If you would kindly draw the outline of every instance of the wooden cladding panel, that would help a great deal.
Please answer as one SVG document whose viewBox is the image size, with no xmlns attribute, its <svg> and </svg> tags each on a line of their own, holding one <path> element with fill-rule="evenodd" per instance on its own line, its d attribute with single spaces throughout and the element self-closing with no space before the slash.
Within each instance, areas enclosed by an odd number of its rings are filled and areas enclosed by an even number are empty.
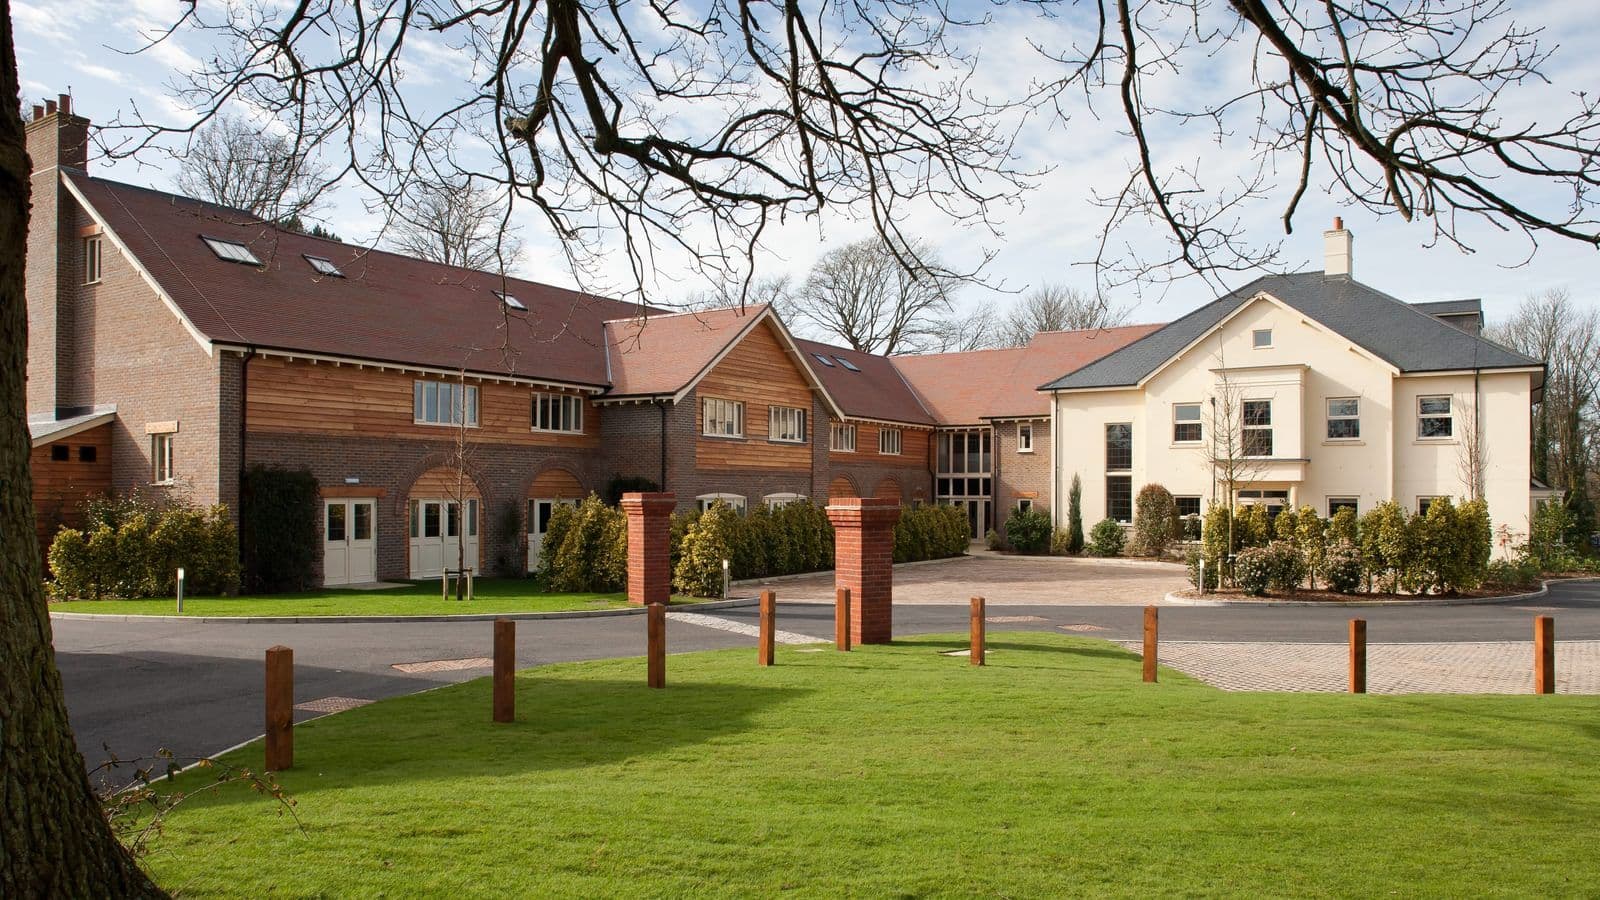
<svg viewBox="0 0 1600 900">
<path fill-rule="evenodd" d="M 428 470 L 416 479 L 409 492 L 410 498 L 439 499 L 455 499 L 458 483 L 456 470 L 446 465 Z M 467 498 L 482 498 L 477 487 L 470 477 L 465 480 L 464 491 Z"/>
<path fill-rule="evenodd" d="M 529 498 L 557 499 L 578 498 L 584 497 L 585 493 L 578 479 L 566 470 L 552 468 L 540 473 L 531 483 L 528 493 Z"/>
<path fill-rule="evenodd" d="M 900 466 L 927 470 L 929 463 L 930 431 L 907 428 L 901 428 L 902 452 L 898 455 L 879 454 L 879 431 L 891 427 L 865 423 L 855 423 L 857 434 L 856 452 L 830 452 L 830 461 L 836 463 L 860 462 L 869 460 L 878 464 Z"/>
<path fill-rule="evenodd" d="M 108 422 L 55 442 L 33 448 L 30 455 L 37 539 L 45 552 L 59 527 L 79 527 L 83 524 L 81 504 L 85 499 L 110 492 L 112 488 L 112 424 Z M 68 447 L 68 459 L 54 461 L 51 449 L 56 446 Z M 94 447 L 95 461 L 87 462 L 79 459 L 82 447 Z"/>
<path fill-rule="evenodd" d="M 447 425 L 419 425 L 414 423 L 413 384 L 421 376 L 369 367 L 258 357 L 248 364 L 247 428 L 253 432 L 303 433 L 452 440 L 456 429 Z M 594 448 L 599 446 L 599 410 L 584 400 L 583 434 L 557 434 L 531 431 L 532 395 L 537 392 L 532 386 L 468 380 L 479 391 L 479 426 L 468 431 L 470 441 L 526 445 Z M 451 381 L 441 375 L 422 380 Z"/>
<path fill-rule="evenodd" d="M 769 323 L 761 323 L 712 369 L 696 388 L 696 433 L 703 433 L 703 397 L 740 401 L 745 403 L 745 436 L 743 440 L 699 437 L 696 443 L 696 466 L 706 469 L 746 469 L 808 471 L 810 467 L 810 445 L 769 442 L 770 406 L 796 407 L 807 411 L 808 439 L 819 425 L 811 420 L 812 390 Z"/>
</svg>

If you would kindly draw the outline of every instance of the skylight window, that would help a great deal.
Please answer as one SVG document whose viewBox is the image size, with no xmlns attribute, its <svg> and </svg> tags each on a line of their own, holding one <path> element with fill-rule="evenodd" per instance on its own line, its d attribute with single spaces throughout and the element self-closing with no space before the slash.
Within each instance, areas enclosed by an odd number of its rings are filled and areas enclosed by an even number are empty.
<svg viewBox="0 0 1600 900">
<path fill-rule="evenodd" d="M 501 299 L 506 306 L 519 311 L 526 311 L 527 307 L 521 301 L 511 294 L 498 291 L 494 291 L 495 295 Z"/>
<path fill-rule="evenodd" d="M 335 277 L 344 277 L 344 273 L 330 260 L 326 258 L 307 255 L 303 256 L 313 268 L 316 271 L 321 275 Z"/>
<path fill-rule="evenodd" d="M 202 239 L 219 258 L 225 261 L 251 265 L 260 266 L 261 262 L 245 244 L 228 240 L 209 237 L 202 235 Z"/>
<path fill-rule="evenodd" d="M 835 356 L 833 357 L 841 365 L 848 370 L 859 373 L 860 369 L 843 357 Z"/>
<path fill-rule="evenodd" d="M 828 367 L 834 367 L 835 364 L 825 355 L 818 353 L 814 353 L 813 356 L 818 362 Z"/>
</svg>

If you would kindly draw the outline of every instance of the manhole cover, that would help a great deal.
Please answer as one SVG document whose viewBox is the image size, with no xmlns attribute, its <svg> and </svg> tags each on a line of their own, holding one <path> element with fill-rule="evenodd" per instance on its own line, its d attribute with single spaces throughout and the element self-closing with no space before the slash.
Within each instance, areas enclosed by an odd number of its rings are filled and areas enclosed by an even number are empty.
<svg viewBox="0 0 1600 900">
<path fill-rule="evenodd" d="M 299 710 L 329 714 L 341 712 L 369 704 L 374 701 L 368 699 L 333 696 L 318 699 L 296 704 L 295 709 Z"/>
<path fill-rule="evenodd" d="M 1014 616 L 998 616 L 986 617 L 985 622 L 993 624 L 1023 623 L 1032 622 L 1041 622 L 1046 621 L 1043 617 L 1028 615 L 1016 615 Z"/>
<path fill-rule="evenodd" d="M 493 659 L 485 657 L 428 661 L 409 663 L 393 664 L 391 668 L 410 674 L 428 673 L 464 670 L 493 667 Z"/>
<path fill-rule="evenodd" d="M 1074 632 L 1097 632 L 1107 630 L 1103 627 L 1087 623 L 1073 623 L 1057 626 L 1061 629 Z"/>
</svg>

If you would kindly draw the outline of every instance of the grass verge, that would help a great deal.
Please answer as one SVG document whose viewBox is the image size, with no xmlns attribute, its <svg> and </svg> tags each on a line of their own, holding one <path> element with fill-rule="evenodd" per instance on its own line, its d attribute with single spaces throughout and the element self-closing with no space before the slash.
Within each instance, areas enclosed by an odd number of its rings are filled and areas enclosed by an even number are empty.
<svg viewBox="0 0 1600 900">
<path fill-rule="evenodd" d="M 1598 700 L 1581 697 L 1360 696 L 1222 693 L 1163 669 L 1161 685 L 1140 684 L 1138 659 L 1102 642 L 1049 635 L 993 633 L 988 668 L 939 654 L 961 643 L 929 637 L 844 654 L 779 647 L 776 668 L 757 670 L 752 649 L 671 656 L 666 691 L 647 690 L 641 659 L 547 666 L 519 673 L 516 723 L 493 726 L 487 679 L 369 706 L 299 727 L 295 769 L 281 776 L 306 827 L 300 832 L 266 800 L 240 788 L 174 812 L 147 862 L 163 886 L 182 895 L 423 896 L 807 895 L 811 896 L 1310 895 L 1596 895 L 1600 886 L 1591 828 L 1600 817 Z M 238 751 L 230 761 L 259 766 L 259 744 Z"/>
</svg>

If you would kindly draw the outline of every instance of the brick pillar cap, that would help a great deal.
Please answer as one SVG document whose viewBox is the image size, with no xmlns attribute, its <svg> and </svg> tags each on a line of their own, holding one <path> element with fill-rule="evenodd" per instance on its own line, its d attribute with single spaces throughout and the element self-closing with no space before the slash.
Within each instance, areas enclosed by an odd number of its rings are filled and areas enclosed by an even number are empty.
<svg viewBox="0 0 1600 900">
<path fill-rule="evenodd" d="M 873 497 L 869 498 L 853 497 L 835 497 L 829 499 L 828 508 L 897 508 L 901 505 L 898 500 L 893 498 L 879 498 Z"/>
<path fill-rule="evenodd" d="M 887 498 L 831 498 L 825 512 L 831 522 L 841 526 L 858 524 L 862 525 L 873 524 L 893 525 L 901 517 L 901 508 L 898 500 Z"/>
<path fill-rule="evenodd" d="M 674 492 L 628 492 L 623 494 L 620 502 L 623 509 L 634 508 L 642 509 L 647 506 L 676 506 L 676 497 Z"/>
</svg>

